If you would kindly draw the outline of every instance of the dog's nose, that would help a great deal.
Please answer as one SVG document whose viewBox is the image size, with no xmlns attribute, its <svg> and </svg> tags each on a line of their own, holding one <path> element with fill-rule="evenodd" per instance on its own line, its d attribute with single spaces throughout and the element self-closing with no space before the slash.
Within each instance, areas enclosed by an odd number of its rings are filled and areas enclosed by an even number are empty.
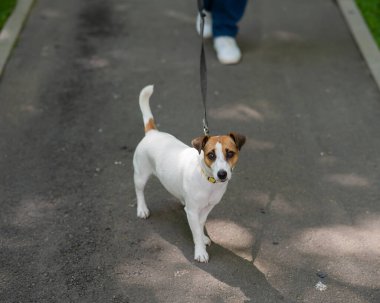
<svg viewBox="0 0 380 303">
<path fill-rule="evenodd" d="M 220 180 L 225 180 L 227 176 L 227 172 L 225 170 L 222 170 L 218 171 L 217 175 Z"/>
</svg>

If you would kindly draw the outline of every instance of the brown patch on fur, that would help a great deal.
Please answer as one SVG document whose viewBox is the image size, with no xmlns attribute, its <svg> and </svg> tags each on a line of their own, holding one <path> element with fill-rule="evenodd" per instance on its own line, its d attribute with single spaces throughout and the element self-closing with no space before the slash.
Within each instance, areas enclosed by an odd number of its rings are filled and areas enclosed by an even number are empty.
<svg viewBox="0 0 380 303">
<path fill-rule="evenodd" d="M 223 153 L 229 164 L 231 168 L 234 168 L 238 160 L 239 154 L 239 149 L 235 142 L 231 137 L 232 136 L 222 136 L 221 142 L 222 146 Z M 227 159 L 227 152 L 229 151 L 234 153 L 234 154 L 231 158 Z"/>
<path fill-rule="evenodd" d="M 204 136 L 198 137 L 192 140 L 193 147 L 197 149 L 199 153 L 203 150 L 204 152 L 204 161 L 208 167 L 211 167 L 216 158 L 211 160 L 208 156 L 209 153 L 215 153 L 216 144 L 219 143 L 222 145 L 222 150 L 225 158 L 229 164 L 231 168 L 234 168 L 238 160 L 239 152 L 246 139 L 245 136 L 235 133 L 230 133 L 229 135 L 217 136 L 208 137 L 210 136 Z M 233 156 L 227 159 L 227 152 L 233 152 Z"/>
<path fill-rule="evenodd" d="M 211 152 L 215 152 L 215 147 L 218 142 L 222 145 L 222 150 L 225 158 L 232 168 L 234 168 L 238 160 L 239 149 L 238 148 L 235 142 L 231 137 L 226 135 L 227 136 L 214 136 L 209 138 L 203 149 L 204 151 L 204 160 L 207 166 L 210 168 L 214 161 L 208 158 L 208 154 Z M 226 158 L 228 150 L 234 152 L 234 156 L 229 159 Z"/>
<path fill-rule="evenodd" d="M 146 133 L 151 130 L 153 129 L 157 129 L 153 118 L 151 118 L 145 126 L 145 133 Z"/>
<path fill-rule="evenodd" d="M 246 137 L 243 135 L 239 134 L 235 132 L 231 132 L 229 135 L 234 141 L 238 149 L 240 150 L 243 145 L 244 145 L 246 141 Z"/>
<path fill-rule="evenodd" d="M 203 150 L 204 147 L 209 138 L 209 136 L 201 136 L 194 139 L 193 139 L 191 143 L 193 147 L 197 149 L 199 153 Z"/>
<path fill-rule="evenodd" d="M 214 161 L 209 159 L 207 155 L 211 152 L 215 152 L 215 145 L 220 141 L 218 141 L 220 137 L 218 136 L 211 136 L 213 137 L 209 137 L 209 138 L 203 149 L 204 153 L 204 161 L 207 166 L 210 167 Z"/>
</svg>

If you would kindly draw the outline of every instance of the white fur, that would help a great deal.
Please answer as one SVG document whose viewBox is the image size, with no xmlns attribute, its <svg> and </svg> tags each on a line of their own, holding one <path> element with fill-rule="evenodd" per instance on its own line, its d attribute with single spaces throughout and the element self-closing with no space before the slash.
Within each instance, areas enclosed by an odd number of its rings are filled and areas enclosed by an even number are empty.
<svg viewBox="0 0 380 303">
<path fill-rule="evenodd" d="M 200 155 L 195 148 L 187 146 L 172 135 L 154 129 L 147 132 L 145 136 L 138 145 L 135 152 L 133 160 L 134 170 L 134 179 L 137 198 L 137 216 L 141 218 L 147 218 L 149 215 L 149 210 L 146 204 L 143 191 L 146 183 L 148 179 L 152 174 L 158 177 L 164 187 L 174 196 L 179 199 L 184 206 L 192 233 L 195 246 L 194 259 L 200 262 L 208 262 L 209 257 L 205 247 L 211 243 L 209 238 L 204 234 L 204 228 L 207 217 L 214 206 L 219 203 L 226 190 L 228 181 L 226 182 L 210 183 L 202 172 L 202 167 L 206 167 L 203 157 L 203 151 Z M 140 104 L 144 119 L 151 116 L 151 112 L 149 106 L 149 98 L 153 90 L 152 86 L 143 89 L 140 95 Z M 231 174 L 231 170 L 227 165 L 220 147 L 217 147 L 218 157 L 216 161 L 217 169 L 224 168 Z M 224 159 L 224 165 L 221 159 Z"/>
</svg>

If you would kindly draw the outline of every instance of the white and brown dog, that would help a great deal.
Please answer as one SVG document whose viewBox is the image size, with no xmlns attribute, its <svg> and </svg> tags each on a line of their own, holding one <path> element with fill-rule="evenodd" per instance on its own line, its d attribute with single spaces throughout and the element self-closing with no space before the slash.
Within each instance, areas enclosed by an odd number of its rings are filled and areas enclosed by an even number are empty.
<svg viewBox="0 0 380 303">
<path fill-rule="evenodd" d="M 214 206 L 219 203 L 226 190 L 228 182 L 231 178 L 232 171 L 237 162 L 240 149 L 245 142 L 245 137 L 236 133 L 222 136 L 202 136 L 192 140 L 192 147 L 186 145 L 171 135 L 157 130 L 154 121 L 149 104 L 149 99 L 153 92 L 153 86 L 147 86 L 141 91 L 139 101 L 145 128 L 145 136 L 138 145 L 135 151 L 133 160 L 134 170 L 134 179 L 137 198 L 137 216 L 141 218 L 148 218 L 149 212 L 145 200 L 143 191 L 147 181 L 152 174 L 158 177 L 163 186 L 184 205 L 195 245 L 194 259 L 200 262 L 208 262 L 209 257 L 205 245 L 210 245 L 211 241 L 204 233 L 204 228 L 207 217 Z"/>
</svg>

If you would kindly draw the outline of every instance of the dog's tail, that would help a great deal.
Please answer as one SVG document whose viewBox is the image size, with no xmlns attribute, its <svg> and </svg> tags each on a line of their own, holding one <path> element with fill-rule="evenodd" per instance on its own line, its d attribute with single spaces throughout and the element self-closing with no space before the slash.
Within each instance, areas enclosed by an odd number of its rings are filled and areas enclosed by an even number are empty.
<svg viewBox="0 0 380 303">
<path fill-rule="evenodd" d="M 139 103 L 140 107 L 143 117 L 144 125 L 145 129 L 145 133 L 153 129 L 157 129 L 154 120 L 150 107 L 149 102 L 149 100 L 153 92 L 153 85 L 149 85 L 149 86 L 144 87 L 140 93 L 139 99 Z"/>
</svg>

